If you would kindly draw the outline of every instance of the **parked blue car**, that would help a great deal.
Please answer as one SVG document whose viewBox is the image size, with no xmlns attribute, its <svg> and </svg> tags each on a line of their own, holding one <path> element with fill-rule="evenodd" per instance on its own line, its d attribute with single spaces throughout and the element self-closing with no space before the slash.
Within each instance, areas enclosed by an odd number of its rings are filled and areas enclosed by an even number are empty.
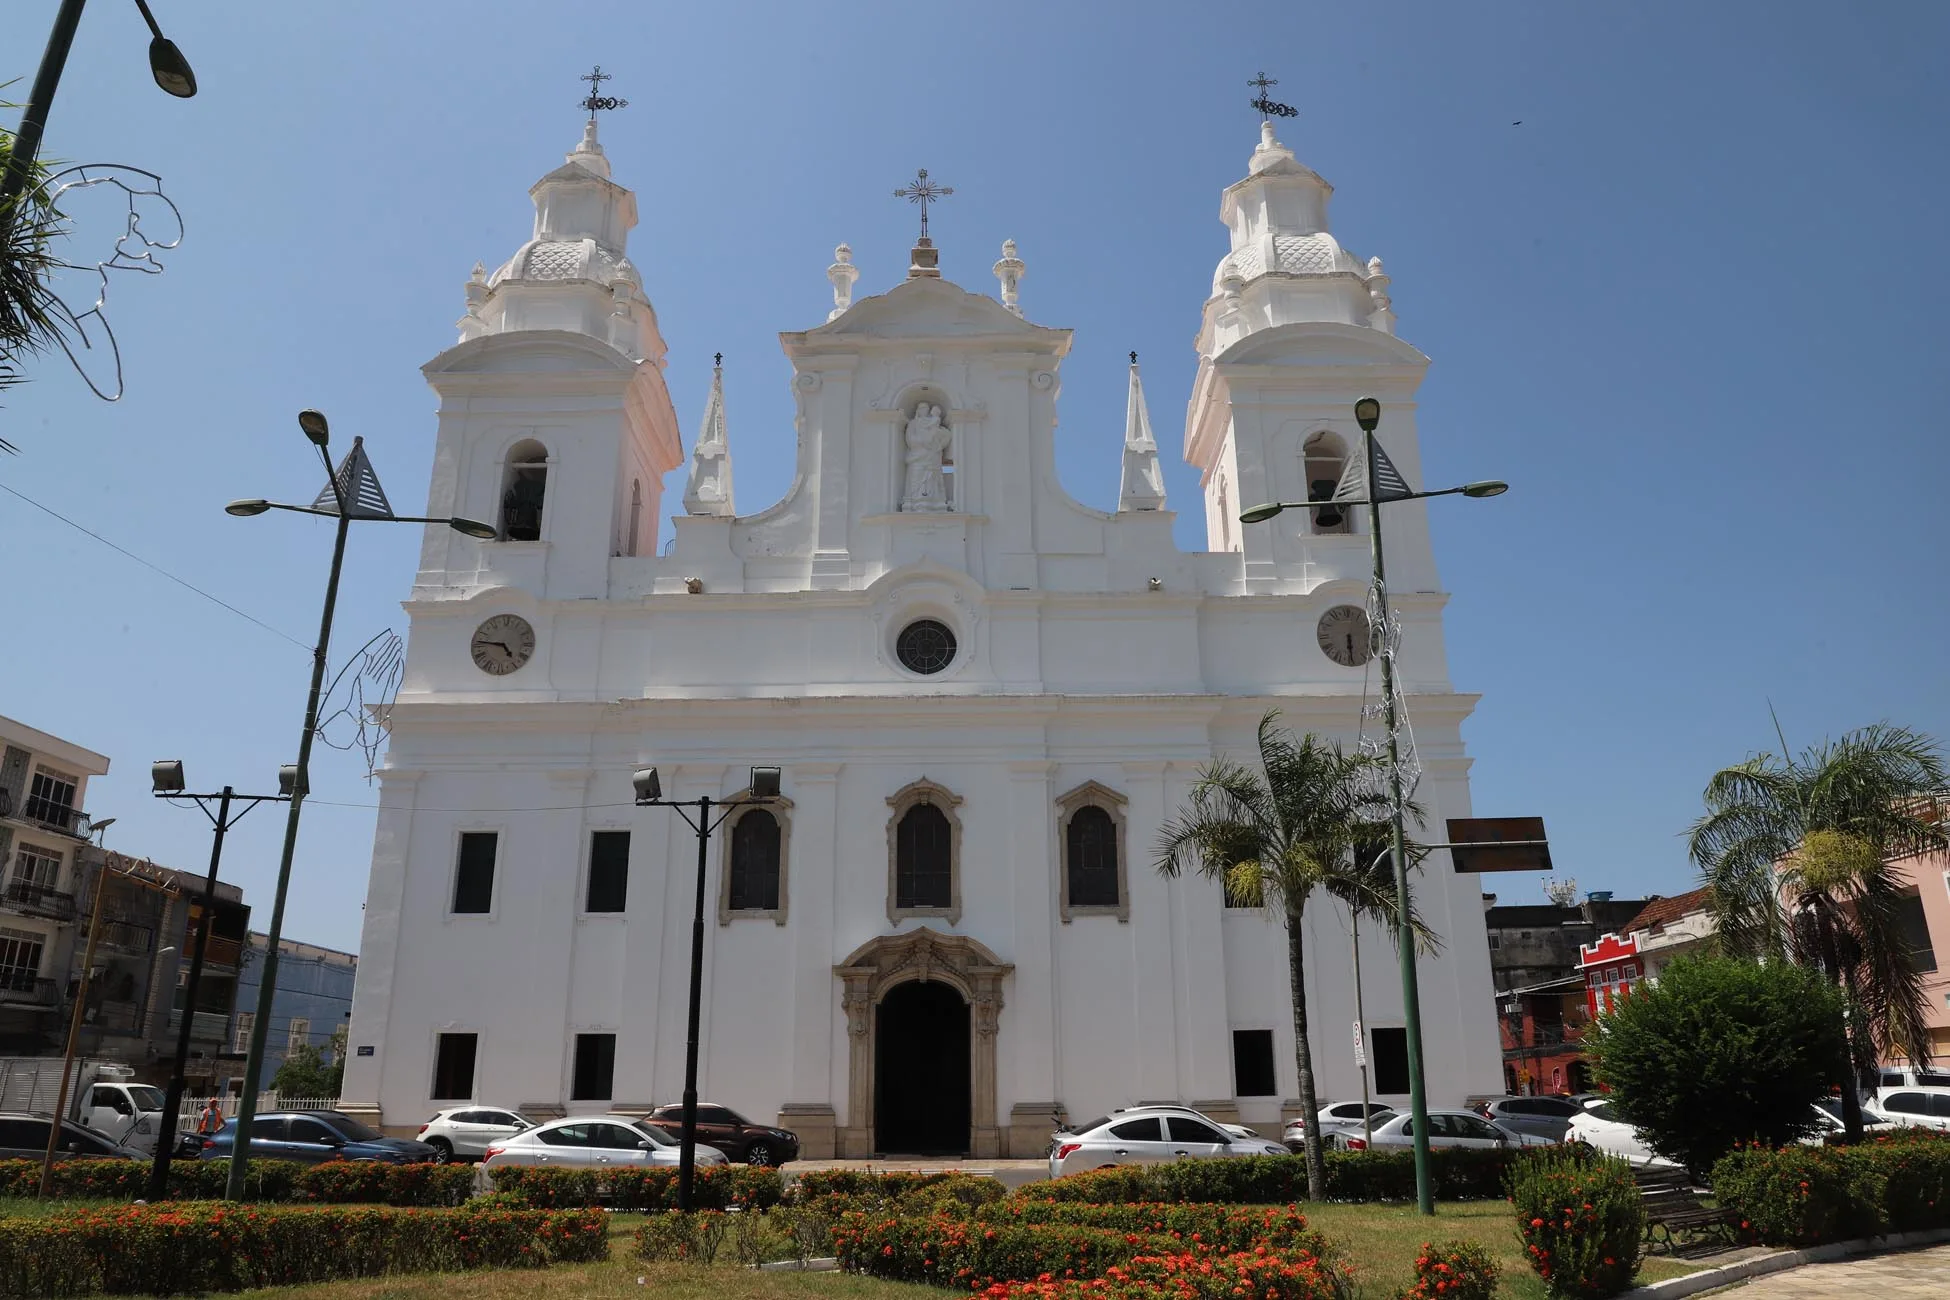
<svg viewBox="0 0 1950 1300">
<path fill-rule="evenodd" d="M 334 1160 L 367 1161 L 402 1164 L 438 1161 L 440 1155 L 431 1145 L 408 1139 L 391 1138 L 349 1116 L 333 1111 L 290 1111 L 254 1116 L 248 1154 L 253 1159 L 273 1159 L 317 1163 Z M 237 1137 L 237 1123 L 232 1119 L 219 1131 L 202 1139 L 201 1159 L 229 1159 Z"/>
</svg>

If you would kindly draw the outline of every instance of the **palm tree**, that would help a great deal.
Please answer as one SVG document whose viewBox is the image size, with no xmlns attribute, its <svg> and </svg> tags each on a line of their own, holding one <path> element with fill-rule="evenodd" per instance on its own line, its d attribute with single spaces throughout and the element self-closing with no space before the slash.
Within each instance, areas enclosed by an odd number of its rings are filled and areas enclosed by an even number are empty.
<svg viewBox="0 0 1950 1300">
<path fill-rule="evenodd" d="M 1393 875 L 1360 849 L 1374 845 L 1384 833 L 1390 806 L 1384 783 L 1375 779 L 1382 764 L 1371 756 L 1343 754 L 1339 746 L 1308 733 L 1297 741 L 1276 726 L 1277 710 L 1262 717 L 1257 737 L 1261 771 L 1220 758 L 1203 768 L 1184 812 L 1163 827 L 1156 852 L 1158 872 L 1171 878 L 1188 869 L 1221 882 L 1230 900 L 1254 903 L 1284 918 L 1287 933 L 1289 976 L 1309 1198 L 1322 1199 L 1325 1179 L 1309 1033 L 1304 967 L 1304 912 L 1315 892 L 1324 891 L 1340 899 L 1353 912 L 1395 921 L 1397 910 Z M 1433 947 L 1433 933 L 1415 919 L 1417 937 Z"/>
<path fill-rule="evenodd" d="M 1764 754 L 1714 774 L 1705 790 L 1706 813 L 1690 830 L 1690 855 L 1702 871 L 1722 945 L 1734 955 L 1790 960 L 1820 968 L 1844 988 L 1851 1021 L 1842 1102 L 1849 1135 L 1858 1138 L 1861 1123 L 1857 1082 L 1862 1064 L 1898 1050 L 1915 1063 L 1930 1059 L 1921 976 L 1912 962 L 1901 919 L 1903 895 L 1889 861 L 1946 845 L 1945 831 L 1932 796 L 1950 787 L 1941 755 L 1932 739 L 1905 727 L 1875 724 L 1806 750 L 1797 757 Z"/>
<path fill-rule="evenodd" d="M 61 306 L 49 283 L 62 264 L 52 245 L 66 231 L 65 217 L 47 200 L 47 167 L 37 159 L 28 163 L 28 181 L 18 196 L 0 206 L 0 391 L 23 380 L 22 357 L 60 344 L 65 324 Z M 11 165 L 13 135 L 0 129 L 0 170 Z M 0 450 L 13 451 L 14 447 L 0 438 Z"/>
</svg>

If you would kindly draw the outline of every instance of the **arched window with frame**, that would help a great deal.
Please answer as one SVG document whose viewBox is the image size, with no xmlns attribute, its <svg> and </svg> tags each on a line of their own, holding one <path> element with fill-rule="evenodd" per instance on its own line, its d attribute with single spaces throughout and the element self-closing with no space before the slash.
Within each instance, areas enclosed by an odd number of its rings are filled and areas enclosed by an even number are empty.
<svg viewBox="0 0 1950 1300">
<path fill-rule="evenodd" d="M 1352 533 L 1352 514 L 1348 507 L 1331 502 L 1346 467 L 1347 450 L 1341 439 L 1332 432 L 1320 431 L 1310 436 L 1303 446 L 1303 462 L 1308 501 L 1329 503 L 1316 506 L 1311 510 L 1313 532 L 1317 535 L 1344 535 Z"/>
<path fill-rule="evenodd" d="M 774 912 L 779 907 L 782 835 L 778 819 L 767 809 L 757 808 L 744 812 L 732 825 L 730 844 L 731 859 L 728 908 L 733 912 L 755 911 Z"/>
<path fill-rule="evenodd" d="M 931 782 L 924 780 L 915 782 L 890 798 L 888 915 L 891 921 L 908 916 L 940 916 L 953 925 L 960 915 L 959 862 L 960 825 L 954 809 L 961 799 Z"/>
<path fill-rule="evenodd" d="M 506 461 L 501 504 L 501 536 L 506 541 L 541 541 L 548 475 L 548 452 L 543 444 L 533 439 L 523 439 L 510 448 Z"/>
<path fill-rule="evenodd" d="M 1129 913 L 1123 796 L 1094 781 L 1088 781 L 1057 799 L 1061 920 L 1066 923 L 1077 915 L 1114 915 L 1120 920 L 1128 920 Z"/>
</svg>

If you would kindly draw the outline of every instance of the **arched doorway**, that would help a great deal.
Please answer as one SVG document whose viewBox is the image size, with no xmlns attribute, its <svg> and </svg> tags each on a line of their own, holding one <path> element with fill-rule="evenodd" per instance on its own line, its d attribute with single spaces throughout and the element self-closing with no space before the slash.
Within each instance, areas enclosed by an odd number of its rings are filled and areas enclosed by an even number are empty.
<svg viewBox="0 0 1950 1300">
<path fill-rule="evenodd" d="M 1002 984 L 1013 969 L 975 939 L 922 928 L 869 940 L 836 967 L 849 1044 L 846 1113 L 837 1137 L 840 1156 L 855 1159 L 893 1150 L 916 1151 L 915 1141 L 942 1142 L 941 1148 L 990 1159 L 1002 1152 L 996 1100 L 998 1024 L 1003 1005 Z M 905 1099 L 882 1108 L 881 1096 L 938 1092 L 943 1071 L 960 1082 L 953 1095 L 961 1099 L 949 1113 L 939 1097 L 920 1113 L 908 1113 Z M 923 1126 L 921 1135 L 900 1127 L 913 1121 Z M 882 1129 L 883 1118 L 895 1123 L 892 1133 Z"/>
<path fill-rule="evenodd" d="M 970 1130 L 970 1019 L 968 1003 L 946 983 L 909 981 L 890 989 L 875 1009 L 875 1149 L 881 1153 L 960 1156 L 968 1154 Z"/>
</svg>

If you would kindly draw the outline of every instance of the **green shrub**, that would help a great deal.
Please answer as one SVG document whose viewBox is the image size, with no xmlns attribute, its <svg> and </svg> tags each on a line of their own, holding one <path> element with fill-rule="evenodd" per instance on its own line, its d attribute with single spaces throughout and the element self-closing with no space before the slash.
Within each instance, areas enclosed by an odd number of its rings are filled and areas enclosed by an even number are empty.
<svg viewBox="0 0 1950 1300">
<path fill-rule="evenodd" d="M 1172 1239 L 1183 1247 L 1187 1242 L 1206 1250 L 1248 1251 L 1260 1246 L 1282 1250 L 1302 1250 L 1325 1259 L 1335 1254 L 1325 1237 L 1309 1228 L 1305 1215 L 1288 1206 L 1236 1206 L 1217 1204 L 1136 1202 L 1102 1205 L 1083 1202 L 1013 1198 L 975 1211 L 975 1220 L 980 1223 L 1039 1224 L 1064 1223 Z"/>
<path fill-rule="evenodd" d="M 1606 1297 L 1628 1290 L 1639 1266 L 1645 1215 L 1641 1197 L 1627 1162 L 1577 1146 L 1531 1149 L 1513 1165 L 1508 1190 L 1517 1218 L 1518 1233 L 1532 1267 L 1553 1297 Z"/>
<path fill-rule="evenodd" d="M 545 1167 L 501 1166 L 488 1170 L 496 1191 L 514 1193 L 536 1208 L 561 1208 L 605 1204 L 614 1209 L 649 1212 L 676 1207 L 678 1174 L 673 1168 L 625 1168 L 602 1171 Z M 781 1202 L 783 1180 L 775 1169 L 727 1165 L 696 1169 L 692 1193 L 696 1209 L 720 1210 L 737 1207 L 765 1208 Z"/>
<path fill-rule="evenodd" d="M 981 1293 L 985 1300 L 1240 1300 L 1342 1300 L 1352 1291 L 1347 1277 L 1328 1262 L 1299 1253 L 1268 1253 L 1139 1255 L 1125 1265 L 1112 1265 L 1097 1279 L 1040 1277 L 1034 1281 L 997 1282 Z"/>
<path fill-rule="evenodd" d="M 1397 1300 L 1493 1300 L 1500 1271 L 1487 1250 L 1478 1243 L 1463 1239 L 1453 1239 L 1440 1243 L 1425 1243 L 1415 1262 L 1415 1284 L 1397 1293 Z"/>
<path fill-rule="evenodd" d="M 333 1161 L 313 1164 L 285 1161 L 251 1160 L 246 1185 L 246 1199 L 264 1203 L 298 1201 L 379 1203 L 400 1206 L 452 1206 L 465 1201 L 471 1192 L 474 1171 L 468 1166 L 424 1164 L 395 1165 L 372 1162 Z M 151 1165 L 131 1160 L 70 1160 L 53 1165 L 52 1194 L 64 1198 L 131 1200 L 146 1197 Z M 229 1161 L 172 1160 L 168 1185 L 170 1200 L 220 1199 L 224 1197 Z M 0 1161 L 0 1196 L 36 1195 L 41 1165 L 33 1160 Z"/>
<path fill-rule="evenodd" d="M 544 1266 L 553 1262 L 586 1262 L 607 1258 L 606 1226 L 601 1213 L 581 1211 L 295 1207 L 184 1203 L 0 1220 L 0 1272 L 8 1295 L 42 1297 L 114 1294 L 168 1295 L 183 1292 L 222 1292 L 407 1272 Z"/>
<path fill-rule="evenodd" d="M 1290 1203 L 1306 1199 L 1305 1163 L 1293 1157 L 1269 1156 L 1182 1161 L 1148 1166 L 1124 1166 L 1069 1175 L 1019 1189 L 1014 1196 L 1102 1203 L 1145 1201 L 1249 1204 Z M 1416 1193 L 1412 1150 L 1326 1151 L 1326 1200 L 1345 1202 L 1413 1200 Z M 1439 1149 L 1431 1152 L 1431 1169 L 1437 1198 L 1450 1200 L 1500 1198 L 1515 1150 Z"/>
<path fill-rule="evenodd" d="M 672 1211 L 650 1214 L 635 1235 L 635 1254 L 647 1261 L 681 1261 L 705 1264 L 714 1263 L 722 1237 L 724 1213 L 712 1210 L 687 1213 Z"/>
<path fill-rule="evenodd" d="M 1838 1082 L 1844 1051 L 1842 1006 L 1839 992 L 1815 969 L 1783 962 L 1757 963 L 1716 956 L 1674 960 L 1655 984 L 1640 986 L 1599 1019 L 1585 1047 L 1621 1115 L 1639 1128 L 1651 1149 L 1701 1175 L 1737 1146 L 1754 1140 L 1771 1147 L 1789 1144 L 1816 1128 L 1814 1103 Z"/>
<path fill-rule="evenodd" d="M 1139 1253 L 1168 1253 L 1179 1247 L 1169 1239 L 1067 1224 L 986 1224 L 950 1215 L 903 1217 L 856 1213 L 844 1215 L 833 1234 L 836 1255 L 843 1269 L 882 1278 L 966 1290 L 995 1282 L 1039 1278 L 1097 1278 L 1111 1265 L 1124 1263 Z"/>
<path fill-rule="evenodd" d="M 1901 1232 L 1950 1227 L 1950 1137 L 1910 1132 L 1851 1147 L 1742 1148 L 1726 1156 L 1713 1168 L 1712 1184 L 1717 1202 L 1738 1214 L 1742 1231 L 1765 1244 L 1799 1247 Z"/>
</svg>

